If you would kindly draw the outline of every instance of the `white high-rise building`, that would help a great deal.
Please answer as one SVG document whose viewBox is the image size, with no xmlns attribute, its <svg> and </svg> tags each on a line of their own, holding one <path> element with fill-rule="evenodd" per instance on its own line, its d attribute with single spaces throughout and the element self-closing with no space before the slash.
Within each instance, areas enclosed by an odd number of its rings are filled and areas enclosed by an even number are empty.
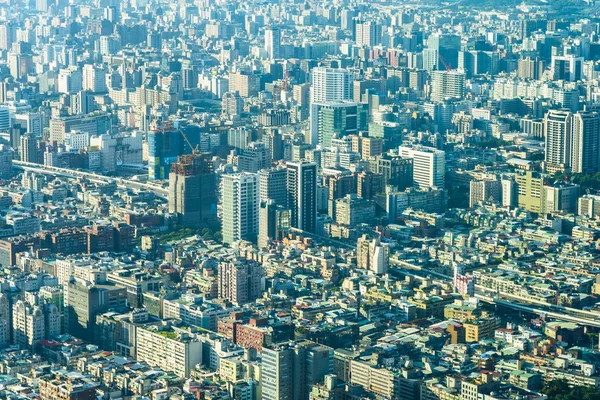
<svg viewBox="0 0 600 400">
<path fill-rule="evenodd" d="M 247 240 L 255 243 L 257 237 L 259 225 L 259 179 L 258 174 L 250 173 L 227 174 L 222 177 L 222 196 L 223 206 L 222 231 L 224 243 L 232 243 L 239 240 Z"/>
<path fill-rule="evenodd" d="M 567 110 L 550 110 L 546 115 L 544 119 L 545 141 L 545 148 L 546 152 L 545 156 L 546 170 L 550 172 L 558 170 L 562 170 L 571 166 L 572 129 L 573 117 L 572 113 Z"/>
<path fill-rule="evenodd" d="M 578 112 L 573 117 L 572 130 L 573 128 L 571 159 L 571 170 L 575 173 L 595 173 L 599 171 L 600 157 L 600 115 L 595 112 Z"/>
<path fill-rule="evenodd" d="M 399 155 L 413 159 L 413 179 L 414 185 L 423 188 L 444 188 L 445 184 L 445 168 L 446 164 L 444 151 L 429 147 L 422 146 L 410 147 L 399 146 Z"/>
<path fill-rule="evenodd" d="M 280 46 L 281 42 L 281 32 L 280 28 L 276 27 L 272 27 L 265 30 L 265 49 L 268 53 L 269 59 L 276 59 L 281 58 Z"/>
<path fill-rule="evenodd" d="M 445 71 L 431 71 L 431 101 L 442 101 L 447 98 L 463 98 L 465 93 L 465 72 L 458 70 L 452 70 L 448 71 L 444 70 Z"/>
<path fill-rule="evenodd" d="M 350 71 L 343 69 L 338 69 L 322 67 L 316 67 L 311 70 L 311 80 L 312 84 L 311 93 L 311 103 L 336 102 L 346 100 L 353 101 L 353 77 Z"/>
<path fill-rule="evenodd" d="M 350 71 L 343 69 L 337 69 L 321 67 L 316 67 L 311 70 L 311 97 L 310 120 L 310 143 L 314 145 L 318 144 L 318 112 L 320 107 L 329 103 L 338 103 L 344 101 L 353 101 L 353 77 Z"/>
<path fill-rule="evenodd" d="M 107 91 L 106 80 L 106 70 L 102 67 L 90 64 L 86 64 L 83 68 L 83 89 L 95 93 L 103 93 Z"/>
</svg>

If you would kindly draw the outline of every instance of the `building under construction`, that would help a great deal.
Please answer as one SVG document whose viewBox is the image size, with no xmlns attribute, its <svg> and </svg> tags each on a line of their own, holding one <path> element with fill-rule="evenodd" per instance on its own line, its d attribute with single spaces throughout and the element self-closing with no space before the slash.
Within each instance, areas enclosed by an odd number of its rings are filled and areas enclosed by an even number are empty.
<svg viewBox="0 0 600 400">
<path fill-rule="evenodd" d="M 177 215 L 181 224 L 190 227 L 199 229 L 206 228 L 218 228 L 217 211 L 217 181 L 210 155 L 202 154 L 179 155 L 177 162 L 172 164 L 169 176 L 169 212 Z"/>
</svg>

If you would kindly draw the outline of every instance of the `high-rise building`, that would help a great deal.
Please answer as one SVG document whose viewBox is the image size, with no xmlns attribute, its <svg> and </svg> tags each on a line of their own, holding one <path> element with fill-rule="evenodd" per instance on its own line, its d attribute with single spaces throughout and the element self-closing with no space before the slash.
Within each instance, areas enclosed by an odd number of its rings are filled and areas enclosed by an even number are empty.
<svg viewBox="0 0 600 400">
<path fill-rule="evenodd" d="M 382 178 L 382 189 L 389 185 L 397 187 L 398 190 L 403 190 L 413 185 L 414 165 L 414 161 L 412 157 L 402 156 L 395 156 L 387 153 L 370 160 L 370 164 L 369 168 L 371 173 L 381 174 Z"/>
<path fill-rule="evenodd" d="M 7 179 L 12 178 L 13 174 L 13 162 L 12 164 L 13 156 L 13 150 L 6 145 L 2 144 L 0 147 L 0 179 Z"/>
<path fill-rule="evenodd" d="M 447 98 L 454 98 L 463 99 L 465 92 L 465 73 L 459 70 L 441 71 L 431 71 L 431 100 L 440 102 Z"/>
<path fill-rule="evenodd" d="M 311 92 L 311 103 L 319 103 L 343 101 L 353 101 L 353 77 L 350 71 L 343 69 L 338 69 L 322 67 L 316 67 L 311 70 L 311 81 L 312 85 Z"/>
<path fill-rule="evenodd" d="M 490 201 L 494 204 L 500 204 L 502 201 L 502 186 L 501 182 L 495 179 L 487 179 L 478 181 L 472 180 L 470 183 L 470 207 L 473 207 L 481 202 L 486 202 Z"/>
<path fill-rule="evenodd" d="M 66 329 L 68 333 L 83 340 L 89 341 L 93 340 L 96 322 L 96 316 L 111 309 L 115 309 L 127 306 L 127 290 L 126 288 L 113 285 L 85 282 L 75 279 L 68 282 L 65 286 L 65 296 L 64 300 Z"/>
<path fill-rule="evenodd" d="M 545 68 L 545 64 L 544 61 L 537 58 L 533 59 L 529 57 L 519 59 L 518 64 L 518 69 L 517 73 L 518 77 L 526 79 L 532 79 L 536 80 L 541 78 Z"/>
<path fill-rule="evenodd" d="M 259 223 L 258 248 L 266 248 L 270 242 L 274 240 L 281 240 L 287 233 L 289 231 L 290 225 L 291 214 L 289 209 L 281 205 L 277 205 L 274 200 L 270 199 L 265 200 L 261 200 L 259 208 Z"/>
<path fill-rule="evenodd" d="M 264 275 L 264 271 L 261 265 L 255 261 L 242 259 L 220 261 L 218 269 L 218 297 L 221 299 L 226 299 L 237 305 L 241 305 L 255 300 L 260 297 L 262 284 L 262 279 Z"/>
<path fill-rule="evenodd" d="M 281 58 L 280 46 L 281 44 L 281 29 L 278 27 L 270 27 L 265 30 L 265 49 L 268 53 L 269 59 L 277 59 Z"/>
<path fill-rule="evenodd" d="M 573 117 L 571 112 L 567 110 L 550 110 L 546 115 L 544 119 L 545 141 L 545 170 L 551 173 L 560 170 L 571 167 L 572 130 Z"/>
<path fill-rule="evenodd" d="M 446 164 L 444 151 L 429 147 L 420 146 L 414 147 L 407 147 L 401 146 L 399 149 L 399 154 L 404 157 L 413 158 L 413 180 L 416 187 L 423 188 L 439 188 L 443 189 L 445 185 L 445 172 Z"/>
<path fill-rule="evenodd" d="M 223 94 L 222 101 L 222 113 L 227 115 L 231 118 L 241 115 L 244 109 L 244 100 L 237 91 L 235 92 L 228 92 Z"/>
<path fill-rule="evenodd" d="M 38 154 L 37 141 L 31 134 L 27 134 L 20 137 L 20 160 L 26 162 L 34 163 L 38 163 Z"/>
<path fill-rule="evenodd" d="M 316 145 L 318 142 L 318 112 L 320 107 L 327 103 L 336 103 L 353 100 L 353 78 L 350 71 L 343 69 L 337 69 L 321 67 L 316 67 L 311 70 L 311 81 L 312 85 L 311 92 L 310 125 L 310 143 Z"/>
<path fill-rule="evenodd" d="M 101 66 L 90 64 L 86 64 L 83 68 L 83 90 L 89 91 L 93 93 L 104 93 L 107 91 L 106 78 L 106 70 Z"/>
<path fill-rule="evenodd" d="M 257 174 L 249 173 L 228 174 L 222 177 L 222 199 L 223 205 L 222 228 L 223 242 L 228 244 L 240 240 L 246 240 L 251 242 L 255 242 L 257 237 L 259 222 L 258 214 L 259 198 L 259 182 Z"/>
<path fill-rule="evenodd" d="M 375 274 L 382 274 L 386 273 L 389 266 L 389 247 L 382 245 L 379 238 L 370 238 L 366 235 L 362 235 L 357 241 L 357 266 L 362 269 L 370 270 Z"/>
<path fill-rule="evenodd" d="M 229 88 L 231 92 L 239 92 L 241 97 L 252 97 L 257 96 L 260 89 L 260 75 L 251 74 L 240 72 L 232 72 L 229 76 Z"/>
<path fill-rule="evenodd" d="M 23 349 L 31 349 L 35 346 L 42 340 L 46 338 L 45 329 L 45 324 L 43 308 L 39 306 L 33 306 L 22 300 L 20 300 L 13 305 L 12 312 L 13 343 Z"/>
<path fill-rule="evenodd" d="M 264 400 L 308 400 L 313 386 L 323 382 L 325 376 L 333 372 L 333 352 L 331 348 L 308 341 L 295 342 L 271 348 L 262 348 L 262 382 L 263 390 L 262 395 Z"/>
<path fill-rule="evenodd" d="M 600 168 L 600 115 L 595 112 L 578 112 L 573 117 L 573 122 L 572 126 L 573 132 L 571 158 L 571 171 L 575 173 L 588 173 L 592 174 L 598 172 Z"/>
<path fill-rule="evenodd" d="M 298 229 L 312 233 L 316 233 L 317 210 L 316 197 L 317 183 L 317 165 L 314 163 L 300 161 L 287 163 L 287 182 L 288 200 L 287 205 L 290 209 L 292 214 L 291 226 Z"/>
<path fill-rule="evenodd" d="M 325 147 L 331 147 L 333 138 L 339 138 L 358 133 L 358 123 L 359 115 L 357 103 L 349 102 L 328 102 L 314 108 L 315 112 L 311 115 L 311 126 L 316 125 L 317 131 L 316 130 L 317 143 Z M 316 119 L 316 124 L 312 122 L 312 119 Z"/>
<path fill-rule="evenodd" d="M 276 205 L 285 207 L 287 204 L 287 169 L 280 167 L 270 169 L 266 169 L 259 171 L 260 201 L 266 201 L 270 199 L 274 201 Z"/>
<path fill-rule="evenodd" d="M 373 21 L 368 21 L 364 22 L 360 21 L 355 22 L 355 41 L 358 46 L 363 46 L 372 47 L 377 45 L 381 43 L 382 33 L 382 29 L 381 25 Z"/>
</svg>

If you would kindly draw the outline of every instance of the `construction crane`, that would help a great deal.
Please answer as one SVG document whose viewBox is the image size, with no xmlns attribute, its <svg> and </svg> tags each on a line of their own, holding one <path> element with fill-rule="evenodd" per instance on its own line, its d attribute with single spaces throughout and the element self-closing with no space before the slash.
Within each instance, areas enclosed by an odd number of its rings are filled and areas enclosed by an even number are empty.
<svg viewBox="0 0 600 400">
<path fill-rule="evenodd" d="M 179 129 L 179 131 L 192 151 L 192 155 L 194 155 L 194 156 L 199 154 L 199 145 L 197 145 L 194 147 L 189 140 L 183 130 Z"/>
<path fill-rule="evenodd" d="M 447 63 L 446 62 L 445 60 L 439 52 L 438 53 L 438 58 L 439 60 L 442 64 L 445 67 L 446 71 L 451 71 L 451 65 Z"/>
</svg>

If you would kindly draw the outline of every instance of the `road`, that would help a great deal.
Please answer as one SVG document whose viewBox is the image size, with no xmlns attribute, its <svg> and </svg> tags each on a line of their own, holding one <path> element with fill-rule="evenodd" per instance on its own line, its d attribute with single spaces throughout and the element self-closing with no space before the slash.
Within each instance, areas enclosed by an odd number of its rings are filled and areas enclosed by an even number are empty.
<svg viewBox="0 0 600 400">
<path fill-rule="evenodd" d="M 13 168 L 19 170 L 35 172 L 35 173 L 72 178 L 84 178 L 94 183 L 105 184 L 116 184 L 118 188 L 127 189 L 133 189 L 149 191 L 153 193 L 157 196 L 166 199 L 168 198 L 168 190 L 157 185 L 148 183 L 125 179 L 117 177 L 110 177 L 94 173 L 70 169 L 46 166 L 21 161 L 13 160 Z"/>
<path fill-rule="evenodd" d="M 544 315 L 548 318 L 560 321 L 570 322 L 585 326 L 600 328 L 600 313 L 596 313 L 592 312 L 568 307 L 552 305 L 534 300 L 525 299 L 518 296 L 504 293 L 499 294 L 492 290 L 480 285 L 475 285 L 475 297 L 487 303 L 494 304 L 513 309 L 539 315 Z M 452 280 L 451 276 L 428 270 L 424 270 L 422 267 L 391 257 L 390 264 L 398 267 L 390 271 L 414 277 L 421 280 L 428 276 L 432 276 L 448 280 Z"/>
</svg>

